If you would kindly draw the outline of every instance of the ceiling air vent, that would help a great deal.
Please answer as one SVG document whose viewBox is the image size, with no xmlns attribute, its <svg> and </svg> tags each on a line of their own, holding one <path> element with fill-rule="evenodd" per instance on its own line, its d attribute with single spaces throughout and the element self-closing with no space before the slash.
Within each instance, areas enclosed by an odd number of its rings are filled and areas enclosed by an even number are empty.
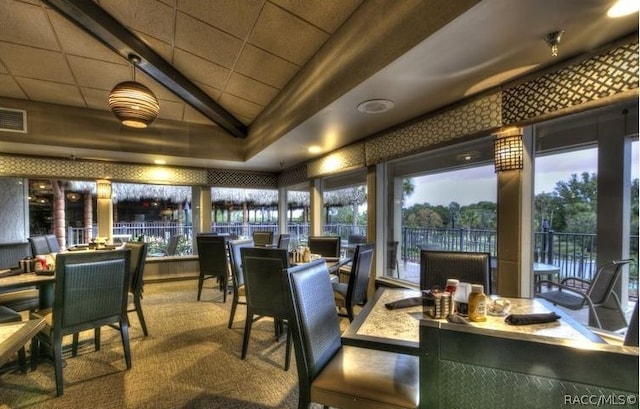
<svg viewBox="0 0 640 409">
<path fill-rule="evenodd" d="M 27 114 L 25 110 L 20 110 L 0 107 L 0 131 L 10 132 L 14 132 L 27 133 L 27 127 L 26 116 Z"/>
</svg>

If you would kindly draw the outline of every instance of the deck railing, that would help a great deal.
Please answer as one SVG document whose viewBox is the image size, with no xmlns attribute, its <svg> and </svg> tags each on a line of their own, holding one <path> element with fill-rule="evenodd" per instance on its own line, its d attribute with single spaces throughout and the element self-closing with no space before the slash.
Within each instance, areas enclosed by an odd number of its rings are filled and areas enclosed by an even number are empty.
<svg viewBox="0 0 640 409">
<path fill-rule="evenodd" d="M 597 268 L 596 261 L 597 242 L 595 234 L 561 233 L 546 231 L 534 233 L 534 261 L 554 265 L 560 268 L 560 278 L 575 276 L 589 280 L 593 278 Z M 420 263 L 420 249 L 438 249 L 452 251 L 464 251 L 487 252 L 496 257 L 496 232 L 491 230 L 410 228 L 403 226 L 399 257 L 401 263 Z M 181 239 L 177 253 L 181 255 L 192 254 L 193 232 L 192 226 L 171 222 L 114 222 L 113 236 L 134 240 L 142 239 L 150 243 L 154 250 L 164 250 L 171 236 L 180 235 Z M 214 223 L 210 231 L 235 235 L 242 237 L 251 237 L 254 230 L 278 232 L 278 224 Z M 631 235 L 630 240 L 630 257 L 634 259 L 629 270 L 629 296 L 637 300 L 638 288 L 638 251 L 639 235 Z M 340 236 L 345 242 L 350 234 L 366 235 L 366 225 L 330 224 L 324 226 L 324 235 Z M 291 245 L 304 244 L 309 234 L 309 225 L 301 223 L 288 225 L 288 233 L 292 236 Z M 84 237 L 96 237 L 97 227 L 93 226 L 90 236 L 85 234 L 85 228 L 69 228 L 67 236 L 68 246 L 86 242 Z"/>
</svg>

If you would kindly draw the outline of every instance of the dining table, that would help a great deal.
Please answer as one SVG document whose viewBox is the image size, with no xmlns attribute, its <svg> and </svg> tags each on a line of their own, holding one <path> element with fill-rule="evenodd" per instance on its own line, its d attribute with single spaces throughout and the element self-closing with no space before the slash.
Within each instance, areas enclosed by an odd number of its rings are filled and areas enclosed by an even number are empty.
<svg viewBox="0 0 640 409">
<path fill-rule="evenodd" d="M 402 300 L 415 299 L 422 296 L 421 290 L 398 288 L 381 287 L 376 290 L 374 297 L 366 303 L 342 336 L 342 344 L 414 355 L 419 355 L 419 336 L 421 319 L 433 319 L 423 312 L 422 303 L 402 308 L 389 309 L 385 305 Z M 510 325 L 506 323 L 504 315 L 496 316 L 488 315 L 486 322 L 471 322 L 462 317 L 460 322 L 470 326 L 501 332 L 520 334 L 538 335 L 548 337 L 601 343 L 605 341 L 597 335 L 552 304 L 540 299 L 510 298 L 502 298 L 510 303 L 510 314 L 537 314 L 555 312 L 561 319 L 548 323 L 529 325 Z M 499 298 L 493 295 L 488 301 Z M 443 319 L 438 321 L 447 322 Z"/>
<path fill-rule="evenodd" d="M 43 328 L 44 328 L 45 322 L 43 318 L 39 318 L 20 322 L 0 324 L 0 365 L 4 364 L 19 350 L 24 346 Z"/>
<path fill-rule="evenodd" d="M 343 257 L 339 258 L 335 257 L 320 257 L 326 261 L 327 268 L 330 274 L 337 275 L 341 267 L 347 264 L 353 260 L 347 257 Z M 302 265 L 306 262 L 297 262 L 290 259 L 290 265 L 293 266 Z"/>
<path fill-rule="evenodd" d="M 42 272 L 17 273 L 17 274 L 0 277 L 0 291 L 20 290 L 33 287 L 37 287 L 39 290 L 39 308 L 49 308 L 53 306 L 55 282 L 55 276 L 52 272 L 44 271 Z"/>
</svg>

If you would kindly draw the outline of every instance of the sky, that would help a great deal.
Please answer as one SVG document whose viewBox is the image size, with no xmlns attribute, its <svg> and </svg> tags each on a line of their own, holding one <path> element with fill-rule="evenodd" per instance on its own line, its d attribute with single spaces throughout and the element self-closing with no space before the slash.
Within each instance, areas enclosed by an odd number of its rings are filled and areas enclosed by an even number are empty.
<svg viewBox="0 0 640 409">
<path fill-rule="evenodd" d="M 420 203 L 428 202 L 432 205 L 447 205 L 453 201 L 457 202 L 461 205 L 466 205 L 480 201 L 496 201 L 496 180 L 493 165 L 478 168 L 462 170 L 413 178 L 415 188 L 414 192 L 407 200 L 407 207 Z M 569 180 L 573 173 L 579 174 L 583 172 L 597 173 L 597 150 L 594 148 L 560 154 L 549 155 L 536 158 L 535 194 L 543 192 L 551 193 L 554 189 L 556 182 Z M 632 152 L 632 170 L 631 179 L 637 179 L 639 173 L 638 142 L 634 142 Z"/>
</svg>

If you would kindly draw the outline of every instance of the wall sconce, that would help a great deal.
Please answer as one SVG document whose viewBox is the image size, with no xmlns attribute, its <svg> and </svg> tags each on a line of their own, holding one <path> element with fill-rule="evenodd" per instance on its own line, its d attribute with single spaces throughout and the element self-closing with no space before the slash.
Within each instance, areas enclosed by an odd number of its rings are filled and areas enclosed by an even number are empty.
<svg viewBox="0 0 640 409">
<path fill-rule="evenodd" d="M 111 199 L 112 197 L 112 189 L 111 182 L 107 180 L 98 180 L 96 183 L 97 198 L 100 199 Z"/>
<path fill-rule="evenodd" d="M 495 172 L 511 170 L 521 170 L 523 167 L 523 152 L 522 135 L 510 135 L 512 136 L 498 137 L 494 140 L 494 160 Z"/>
</svg>

